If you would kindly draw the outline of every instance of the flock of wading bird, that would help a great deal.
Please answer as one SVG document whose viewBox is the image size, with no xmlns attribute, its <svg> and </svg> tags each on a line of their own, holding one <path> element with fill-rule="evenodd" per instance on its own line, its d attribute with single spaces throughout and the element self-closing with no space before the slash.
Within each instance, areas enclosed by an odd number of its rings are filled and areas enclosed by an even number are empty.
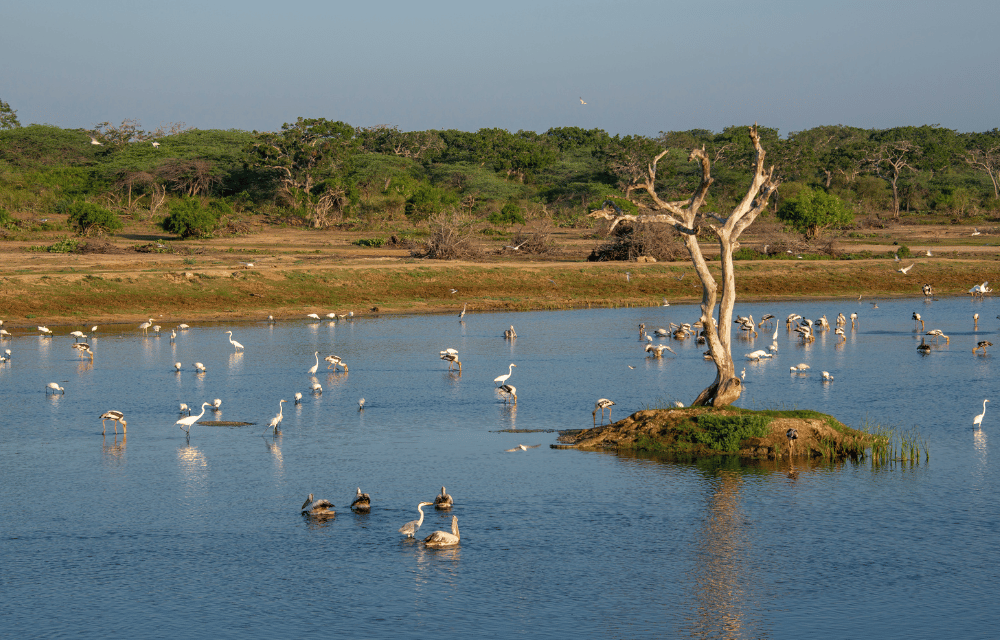
<svg viewBox="0 0 1000 640">
<path fill-rule="evenodd" d="M 414 538 L 423 521 L 423 506 L 432 506 L 444 510 L 453 507 L 453 500 L 442 485 L 441 492 L 433 502 L 420 502 L 417 507 L 420 518 L 404 524 L 398 531 L 408 538 Z M 202 402 L 200 414 L 194 415 L 187 403 L 180 403 L 179 412 L 186 415 L 175 422 L 189 439 L 191 426 L 199 422 L 209 408 L 216 412 L 221 409 L 222 400 L 217 398 L 210 402 Z M 334 505 L 326 499 L 315 499 L 312 493 L 301 507 L 301 513 L 311 518 L 326 519 L 335 516 Z M 435 531 L 423 541 L 431 547 L 447 547 L 457 545 L 461 539 L 456 516 L 452 517 L 451 532 Z M 507 373 L 496 376 L 497 390 L 505 402 L 517 403 L 516 387 L 507 383 L 517 365 L 511 362 Z M 98 331 L 98 326 L 92 326 L 89 336 L 81 331 L 73 331 L 68 334 L 74 338 L 73 348 L 93 362 L 95 355 L 88 340 Z M 115 435 L 119 424 L 123 429 L 123 435 L 127 435 L 127 423 L 124 412 L 117 410 L 109 410 L 99 416 L 102 422 L 102 435 L 106 434 L 106 422 L 112 421 Z M 354 513 L 368 513 L 371 508 L 370 496 L 358 489 L 350 508 Z M 288 400 L 280 399 L 278 413 L 270 420 L 264 433 L 278 434 L 283 417 L 283 405 Z M 440 352 L 440 358 L 449 363 L 449 371 L 456 365 L 461 372 L 462 364 L 458 358 L 458 351 L 452 347 Z M 340 356 L 332 354 L 324 358 L 329 370 L 348 372 L 348 366 Z M 137 326 L 147 336 L 150 330 L 159 338 L 162 328 L 151 318 Z M 65 389 L 56 382 L 46 384 L 45 393 L 65 394 Z M 234 339 L 232 331 L 225 331 L 230 343 L 236 352 L 244 351 L 244 345 Z M 174 342 L 180 332 L 190 329 L 188 324 L 180 324 L 170 331 L 170 341 Z M 329 321 L 334 322 L 354 318 L 352 312 L 347 314 L 326 314 Z M 504 452 L 517 452 L 540 447 L 540 444 L 528 445 L 520 444 Z M 39 337 L 51 339 L 54 334 L 48 327 L 38 325 Z M 313 377 L 310 387 L 312 394 L 323 394 L 322 385 Z M 315 363 L 306 371 L 311 376 L 315 376 L 320 364 L 317 350 L 314 354 Z M 197 375 L 204 376 L 208 369 L 202 362 L 195 362 L 193 366 Z M 503 334 L 506 340 L 515 340 L 517 335 L 512 324 Z M 615 403 L 602 398 L 594 407 L 603 409 L 608 408 Z M 0 358 L 0 364 L 10 362 L 11 352 L 8 348 Z M 6 340 L 12 335 L 1 327 L 4 321 L 0 320 L 0 339 Z M 314 322 L 321 322 L 322 318 L 317 314 L 308 314 L 307 318 Z M 173 366 L 175 373 L 183 372 L 183 364 L 177 361 Z M 296 392 L 293 397 L 296 405 L 302 401 L 302 392 Z M 365 398 L 358 401 L 359 412 L 365 409 Z M 268 316 L 268 322 L 275 323 L 273 316 Z M 463 307 L 459 320 L 466 314 Z"/>
<path fill-rule="evenodd" d="M 772 342 L 767 350 L 761 349 L 744 354 L 746 360 L 755 361 L 772 358 L 778 350 L 778 331 L 776 318 L 771 314 L 765 314 L 757 323 L 752 315 L 737 316 L 734 322 L 748 340 L 758 335 L 757 329 L 773 326 Z M 803 343 L 814 342 L 817 332 L 830 331 L 831 326 L 825 314 L 813 321 L 793 312 L 786 317 L 786 331 L 797 333 Z M 698 344 L 706 344 L 701 321 L 693 323 L 669 323 L 669 329 L 659 328 L 654 331 L 654 335 L 661 339 L 672 338 L 676 340 L 684 340 L 695 334 Z M 938 329 L 927 329 L 921 314 L 914 311 L 911 317 L 914 322 L 914 329 L 924 332 L 916 350 L 923 355 L 931 353 L 931 345 L 926 342 L 927 336 L 932 337 L 935 344 L 942 339 L 950 345 L 950 337 Z M 859 317 L 856 311 L 848 316 L 838 312 L 833 330 L 839 342 L 847 342 L 845 328 L 849 319 L 852 331 L 858 327 Z M 639 339 L 646 342 L 645 351 L 656 358 L 662 358 L 664 351 L 676 352 L 666 344 L 653 344 L 653 337 L 646 332 L 645 324 L 639 324 Z M 973 286 L 967 293 L 974 298 L 981 298 L 993 292 L 988 281 Z M 986 355 L 988 347 L 992 347 L 993 343 L 987 340 L 979 340 L 972 349 L 972 353 Z M 790 374 L 807 374 L 810 367 L 806 362 L 790 366 Z M 921 287 L 926 299 L 935 299 L 932 284 L 926 283 Z M 980 429 L 988 399 L 983 400 L 983 412 L 975 416 L 973 426 Z M 834 376 L 827 371 L 821 371 L 821 380 L 825 383 L 834 381 Z M 973 331 L 978 331 L 979 313 L 973 313 Z M 604 407 L 614 403 L 609 400 L 600 399 L 597 406 Z M 798 435 L 789 429 L 788 438 L 791 445 Z M 711 360 L 711 354 L 706 351 L 703 358 Z M 746 379 L 746 369 L 741 370 L 741 378 Z M 680 401 L 674 401 L 675 406 L 684 407 Z M 878 308 L 877 302 L 871 302 L 872 308 Z M 858 302 L 863 298 L 859 294 Z"/>
</svg>

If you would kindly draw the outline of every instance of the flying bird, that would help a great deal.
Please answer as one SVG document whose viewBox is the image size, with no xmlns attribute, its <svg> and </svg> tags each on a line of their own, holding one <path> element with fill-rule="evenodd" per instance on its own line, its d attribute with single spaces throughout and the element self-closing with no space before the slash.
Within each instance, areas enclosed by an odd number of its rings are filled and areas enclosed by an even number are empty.
<svg viewBox="0 0 1000 640">
<path fill-rule="evenodd" d="M 157 142 L 158 141 L 154 141 L 150 143 L 154 148 L 158 148 L 159 147 L 161 143 Z"/>
<path fill-rule="evenodd" d="M 905 275 L 907 275 L 910 270 L 915 266 L 915 263 L 907 267 L 902 267 L 897 270 L 899 272 Z"/>
<path fill-rule="evenodd" d="M 90 136 L 91 142 L 92 145 L 103 146 L 103 143 L 99 142 L 94 136 Z"/>
<path fill-rule="evenodd" d="M 527 445 L 519 444 L 513 448 L 504 450 L 507 452 L 512 452 L 525 451 L 531 448 L 537 448 L 541 446 L 541 444 L 531 445 L 525 446 Z"/>
<path fill-rule="evenodd" d="M 580 97 L 579 99 L 581 104 L 584 105 L 588 104 Z"/>
</svg>

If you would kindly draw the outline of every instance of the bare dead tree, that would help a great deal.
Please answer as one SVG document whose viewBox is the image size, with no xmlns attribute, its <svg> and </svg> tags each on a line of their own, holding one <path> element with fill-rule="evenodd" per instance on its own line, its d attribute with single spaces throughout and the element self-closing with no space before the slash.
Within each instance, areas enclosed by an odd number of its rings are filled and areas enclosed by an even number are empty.
<svg viewBox="0 0 1000 640">
<path fill-rule="evenodd" d="M 895 221 L 899 219 L 900 209 L 900 197 L 897 182 L 904 169 L 914 170 L 907 161 L 908 157 L 916 155 L 920 152 L 920 148 L 908 141 L 902 140 L 898 141 L 882 144 L 869 160 L 875 167 L 876 175 L 890 183 L 893 195 L 893 213 Z M 888 170 L 888 176 L 883 171 L 883 166 Z"/>
<path fill-rule="evenodd" d="M 212 188 L 222 181 L 222 175 L 210 161 L 202 159 L 186 160 L 170 159 L 163 163 L 157 170 L 157 175 L 164 180 L 172 184 L 175 189 L 189 196 L 208 195 Z"/>
<path fill-rule="evenodd" d="M 753 179 L 744 197 L 727 217 L 700 211 L 712 182 L 711 163 L 704 149 L 693 149 L 688 160 L 700 162 L 702 170 L 701 183 L 689 199 L 671 202 L 662 200 L 655 190 L 656 164 L 667 152 L 661 152 L 647 168 L 647 181 L 636 188 L 646 190 L 652 201 L 651 209 L 667 213 L 647 215 L 613 214 L 603 210 L 589 215 L 610 220 L 612 229 L 623 220 L 667 223 L 681 233 L 696 271 L 702 283 L 701 321 L 711 357 L 717 368 L 716 380 L 700 393 L 692 405 L 726 406 L 738 399 L 742 391 L 742 382 L 735 372 L 731 351 L 732 316 L 736 298 L 736 287 L 732 253 L 739 247 L 738 239 L 765 208 L 778 183 L 772 167 L 764 169 L 765 152 L 761 146 L 756 124 L 748 129 L 755 150 Z M 718 224 L 707 224 L 718 240 L 721 258 L 721 290 L 710 270 L 697 239 L 701 223 L 710 217 Z M 718 324 L 713 316 L 717 301 L 719 308 Z"/>
<path fill-rule="evenodd" d="M 975 149 L 967 151 L 964 158 L 965 162 L 974 167 L 979 168 L 986 172 L 990 178 L 994 188 L 995 198 L 1000 198 L 1000 187 L 997 186 L 1000 181 L 1000 146 L 995 146 L 988 149 Z"/>
<path fill-rule="evenodd" d="M 150 195 L 150 202 L 149 211 L 150 217 L 154 216 L 159 208 L 163 205 L 166 199 L 166 187 L 158 183 L 154 182 L 152 184 L 152 192 Z"/>
</svg>

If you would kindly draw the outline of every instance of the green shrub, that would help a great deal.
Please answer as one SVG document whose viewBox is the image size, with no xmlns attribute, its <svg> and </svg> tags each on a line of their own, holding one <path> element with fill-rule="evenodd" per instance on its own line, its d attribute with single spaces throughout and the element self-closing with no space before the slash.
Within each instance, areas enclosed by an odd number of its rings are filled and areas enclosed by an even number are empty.
<svg viewBox="0 0 1000 640">
<path fill-rule="evenodd" d="M 713 449 L 729 452 L 738 452 L 740 441 L 755 437 L 765 437 L 769 432 L 770 417 L 758 415 L 728 416 L 700 415 L 698 419 L 698 426 L 703 430 L 695 435 L 697 440 Z"/>
<path fill-rule="evenodd" d="M 45 248 L 45 251 L 59 253 L 71 253 L 79 249 L 80 241 L 69 237 L 67 237 Z"/>
<path fill-rule="evenodd" d="M 493 224 L 507 226 L 516 223 L 525 224 L 526 222 L 521 212 L 520 207 L 513 203 L 507 203 L 501 210 L 490 214 L 488 221 Z"/>
<path fill-rule="evenodd" d="M 371 247 L 375 248 L 384 246 L 386 242 L 386 238 L 376 237 L 378 238 L 359 239 L 352 242 L 353 245 L 364 247 Z"/>
<path fill-rule="evenodd" d="M 17 226 L 18 222 L 5 208 L 0 207 L 0 228 L 12 228 Z"/>
<path fill-rule="evenodd" d="M 162 228 L 167 232 L 177 234 L 183 238 L 208 236 L 215 230 L 218 224 L 218 218 L 212 209 L 204 207 L 197 198 L 187 197 L 174 202 L 170 206 L 170 215 L 165 218 L 161 224 Z"/>
<path fill-rule="evenodd" d="M 95 204 L 83 201 L 73 203 L 66 208 L 68 220 L 77 230 L 82 235 L 88 235 L 92 233 L 113 232 L 122 229 L 124 225 L 116 214 Z"/>
</svg>

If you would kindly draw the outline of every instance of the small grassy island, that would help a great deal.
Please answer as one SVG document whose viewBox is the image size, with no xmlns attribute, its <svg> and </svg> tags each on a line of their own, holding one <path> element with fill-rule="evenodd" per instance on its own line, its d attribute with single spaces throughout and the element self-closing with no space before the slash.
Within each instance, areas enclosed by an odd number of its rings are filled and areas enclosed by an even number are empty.
<svg viewBox="0 0 1000 640">
<path fill-rule="evenodd" d="M 630 451 L 689 457 L 728 455 L 757 459 L 780 459 L 784 457 L 816 457 L 834 459 L 864 457 L 866 449 L 877 448 L 885 438 L 848 427 L 831 416 L 810 410 L 765 410 L 757 411 L 728 406 L 723 408 L 700 407 L 643 410 L 617 422 L 588 429 L 562 432 L 554 448 Z M 797 438 L 792 446 L 786 434 L 790 428 L 796 430 Z"/>
</svg>

